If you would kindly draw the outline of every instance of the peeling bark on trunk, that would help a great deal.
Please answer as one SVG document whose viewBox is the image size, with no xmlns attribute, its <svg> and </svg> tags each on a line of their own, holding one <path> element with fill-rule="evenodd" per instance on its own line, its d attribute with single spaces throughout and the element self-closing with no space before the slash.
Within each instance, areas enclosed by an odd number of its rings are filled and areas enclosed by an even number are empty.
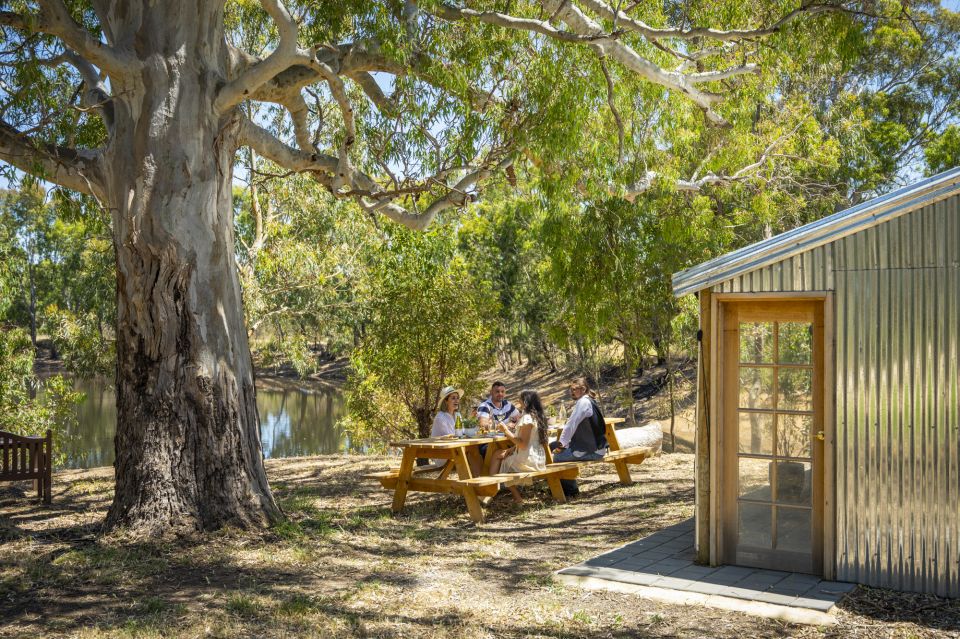
<svg viewBox="0 0 960 639">
<path fill-rule="evenodd" d="M 114 89 L 118 96 L 113 139 L 106 159 L 117 266 L 117 375 L 116 494 L 107 519 L 108 528 L 123 526 L 150 533 L 178 530 L 214 529 L 229 524 L 243 527 L 263 525 L 280 517 L 264 472 L 251 357 L 243 318 L 241 294 L 235 261 L 232 210 L 232 173 L 237 121 L 219 117 L 213 108 L 217 72 L 223 59 L 220 9 L 185 2 L 180 6 L 145 3 L 115 19 L 118 24 L 134 14 L 139 21 L 133 41 L 145 63 L 141 75 Z"/>
</svg>

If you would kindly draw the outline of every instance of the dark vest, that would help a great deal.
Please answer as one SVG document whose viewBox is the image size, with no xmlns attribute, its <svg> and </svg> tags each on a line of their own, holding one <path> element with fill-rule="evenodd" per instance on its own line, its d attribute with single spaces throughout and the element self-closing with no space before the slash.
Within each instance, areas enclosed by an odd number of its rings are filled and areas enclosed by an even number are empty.
<svg viewBox="0 0 960 639">
<path fill-rule="evenodd" d="M 571 450 L 587 453 L 594 453 L 595 451 L 608 448 L 608 444 L 605 434 L 605 420 L 599 405 L 594 399 L 589 397 L 594 414 L 582 420 L 577 426 L 569 446 Z"/>
</svg>

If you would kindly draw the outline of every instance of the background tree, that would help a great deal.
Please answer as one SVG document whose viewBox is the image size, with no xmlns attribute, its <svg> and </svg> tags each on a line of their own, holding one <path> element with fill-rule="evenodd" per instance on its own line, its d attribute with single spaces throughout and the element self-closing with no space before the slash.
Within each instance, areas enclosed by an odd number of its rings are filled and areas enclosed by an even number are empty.
<svg viewBox="0 0 960 639">
<path fill-rule="evenodd" d="M 115 283 L 113 273 L 112 247 L 108 229 L 101 211 L 79 209 L 74 202 L 56 197 L 50 198 L 32 178 L 23 179 L 20 190 L 0 193 L 0 234 L 8 247 L 4 268 L 13 286 L 10 308 L 1 317 L 28 327 L 32 343 L 36 351 L 38 329 L 52 336 L 56 351 L 63 357 L 68 371 L 86 376 L 114 371 L 113 336 Z"/>
<path fill-rule="evenodd" d="M 470 275 L 463 259 L 456 255 L 453 231 L 447 226 L 439 226 L 432 231 L 420 234 L 394 227 L 378 252 L 365 289 L 366 331 L 360 346 L 351 355 L 352 372 L 348 401 L 351 417 L 348 426 L 357 439 L 379 445 L 399 436 L 429 436 L 441 389 L 448 384 L 463 388 L 468 397 L 478 397 L 483 384 L 477 376 L 491 364 L 490 324 L 498 309 L 497 302 L 490 289 Z"/>
</svg>

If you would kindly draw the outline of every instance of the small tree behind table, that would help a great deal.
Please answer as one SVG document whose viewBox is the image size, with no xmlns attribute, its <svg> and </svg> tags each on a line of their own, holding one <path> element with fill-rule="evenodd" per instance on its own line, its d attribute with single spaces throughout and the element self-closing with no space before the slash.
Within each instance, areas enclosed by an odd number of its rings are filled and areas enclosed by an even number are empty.
<svg viewBox="0 0 960 639">
<path fill-rule="evenodd" d="M 471 277 L 461 257 L 456 255 L 453 231 L 443 226 L 423 235 L 397 227 L 391 229 L 389 240 L 376 255 L 369 281 L 363 284 L 367 317 L 364 340 L 351 358 L 353 367 L 348 398 L 350 417 L 343 423 L 357 440 L 380 446 L 395 437 L 429 436 L 441 388 L 449 383 L 465 389 L 467 395 L 477 397 L 483 385 L 477 378 L 493 361 L 490 326 L 498 310 L 498 302 L 487 285 Z M 468 412 L 466 404 L 461 409 L 465 416 Z"/>
</svg>

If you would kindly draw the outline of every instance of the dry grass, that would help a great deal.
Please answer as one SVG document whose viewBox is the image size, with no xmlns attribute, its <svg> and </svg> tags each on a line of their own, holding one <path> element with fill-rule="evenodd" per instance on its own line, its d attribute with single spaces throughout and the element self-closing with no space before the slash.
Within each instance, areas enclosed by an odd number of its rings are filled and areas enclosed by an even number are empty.
<svg viewBox="0 0 960 639">
<path fill-rule="evenodd" d="M 557 584 L 552 571 L 692 516 L 692 456 L 666 454 L 639 467 L 635 486 L 621 487 L 603 465 L 581 482 L 582 497 L 558 507 L 537 489 L 526 489 L 529 501 L 520 507 L 501 495 L 490 508 L 488 523 L 478 529 L 468 520 L 462 502 L 453 496 L 413 495 L 401 517 L 389 515 L 389 495 L 360 476 L 394 461 L 385 458 L 332 456 L 268 462 L 268 472 L 289 520 L 269 531 L 256 534 L 231 529 L 189 540 L 146 542 L 98 535 L 112 489 L 110 469 L 58 473 L 52 507 L 42 507 L 27 498 L 0 494 L 0 637 L 547 637 L 758 637 L 811 636 L 914 637 L 955 636 L 960 619 L 959 603 L 861 588 L 846 604 L 834 629 L 800 627 L 714 609 L 670 606 L 629 595 L 580 590 Z"/>
</svg>

